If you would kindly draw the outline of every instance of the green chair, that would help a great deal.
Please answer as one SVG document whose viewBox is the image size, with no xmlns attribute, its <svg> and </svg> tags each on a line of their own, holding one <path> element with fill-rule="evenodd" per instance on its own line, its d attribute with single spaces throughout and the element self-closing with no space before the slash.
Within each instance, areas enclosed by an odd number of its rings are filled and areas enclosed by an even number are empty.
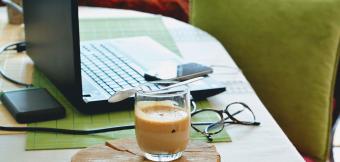
<svg viewBox="0 0 340 162">
<path fill-rule="evenodd" d="M 340 0 L 212 0 L 191 0 L 191 23 L 215 36 L 224 46 L 240 67 L 254 88 L 256 92 L 292 142 L 302 154 L 312 157 L 316 161 L 326 161 L 329 154 L 329 149 L 333 90 L 338 62 L 340 27 Z"/>
</svg>

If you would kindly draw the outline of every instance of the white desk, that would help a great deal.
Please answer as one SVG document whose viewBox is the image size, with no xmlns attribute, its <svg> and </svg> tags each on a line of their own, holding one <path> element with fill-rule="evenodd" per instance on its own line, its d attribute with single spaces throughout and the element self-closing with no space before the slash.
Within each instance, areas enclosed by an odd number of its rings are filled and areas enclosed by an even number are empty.
<svg viewBox="0 0 340 162">
<path fill-rule="evenodd" d="M 287 162 L 303 162 L 303 159 L 266 109 L 248 83 L 242 73 L 237 74 L 221 75 L 217 78 L 231 85 L 239 84 L 245 87 L 245 92 L 239 93 L 230 91 L 208 99 L 216 106 L 222 108 L 228 103 L 235 101 L 241 101 L 247 103 L 253 109 L 258 121 L 262 123 L 260 127 L 255 127 L 235 125 L 226 127 L 226 129 L 230 135 L 233 141 L 229 143 L 217 143 L 216 147 L 221 156 L 222 161 L 230 161 L 235 162 L 242 161 L 246 162 L 250 161 L 267 162 L 278 161 Z M 184 58 L 201 63 L 217 65 L 225 65 L 237 67 L 233 60 L 220 44 L 213 38 L 207 34 L 189 25 L 170 18 L 163 17 L 163 21 L 173 37 Z M 29 151 L 25 151 L 25 134 L 18 134 L 16 135 L 0 135 L 0 161 L 9 162 L 29 162 L 46 161 L 51 162 L 70 161 L 71 156 L 78 151 L 77 149 L 55 150 Z M 80 18 L 111 16 L 116 17 L 127 17 L 154 16 L 149 14 L 143 14 L 139 12 L 122 10 L 105 9 L 81 7 L 79 12 Z M 5 10 L 2 6 L 0 9 L 0 26 L 6 24 Z M 4 32 L 0 37 L 8 36 Z"/>
</svg>

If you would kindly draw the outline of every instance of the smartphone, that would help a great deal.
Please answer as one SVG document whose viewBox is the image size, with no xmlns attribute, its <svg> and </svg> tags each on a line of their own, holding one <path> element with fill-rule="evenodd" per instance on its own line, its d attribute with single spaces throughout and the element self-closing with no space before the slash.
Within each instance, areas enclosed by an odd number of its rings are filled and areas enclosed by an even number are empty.
<svg viewBox="0 0 340 162">
<path fill-rule="evenodd" d="M 206 76 L 214 71 L 211 67 L 210 67 L 196 63 L 184 63 L 186 64 L 174 65 L 163 65 L 158 68 L 151 71 L 147 72 L 144 74 L 144 78 L 148 81 L 163 80 L 172 80 L 181 81 L 202 76 Z"/>
</svg>

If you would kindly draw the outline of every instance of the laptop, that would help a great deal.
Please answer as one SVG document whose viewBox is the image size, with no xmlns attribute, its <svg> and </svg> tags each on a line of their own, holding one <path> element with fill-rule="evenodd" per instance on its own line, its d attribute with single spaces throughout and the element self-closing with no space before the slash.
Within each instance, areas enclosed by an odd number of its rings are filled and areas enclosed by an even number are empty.
<svg viewBox="0 0 340 162">
<path fill-rule="evenodd" d="M 23 4 L 24 10 L 25 33 L 27 45 L 27 52 L 37 68 L 45 74 L 74 106 L 81 112 L 86 113 L 98 113 L 133 108 L 134 97 L 115 103 L 109 103 L 108 100 L 110 96 L 123 89 L 137 86 L 146 82 L 143 76 L 145 72 L 157 68 L 156 63 L 172 61 L 180 64 L 186 62 L 184 60 L 155 41 L 148 37 L 121 38 L 117 39 L 80 42 L 79 35 L 78 5 L 77 0 L 25 0 Z M 194 99 L 202 99 L 225 91 L 226 87 L 210 78 L 208 78 L 190 85 L 190 90 Z"/>
</svg>

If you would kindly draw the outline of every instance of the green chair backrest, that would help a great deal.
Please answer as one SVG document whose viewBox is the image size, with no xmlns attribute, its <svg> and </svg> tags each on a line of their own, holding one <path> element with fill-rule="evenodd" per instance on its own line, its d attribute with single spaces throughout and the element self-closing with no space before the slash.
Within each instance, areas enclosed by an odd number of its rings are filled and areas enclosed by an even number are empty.
<svg viewBox="0 0 340 162">
<path fill-rule="evenodd" d="M 328 157 L 332 100 L 334 85 L 334 79 L 337 71 L 340 21 L 340 0 L 191 0 L 191 23 L 215 36 L 224 46 L 240 67 L 261 99 L 290 139 L 302 154 L 308 155 L 319 161 L 325 161 Z"/>
</svg>

